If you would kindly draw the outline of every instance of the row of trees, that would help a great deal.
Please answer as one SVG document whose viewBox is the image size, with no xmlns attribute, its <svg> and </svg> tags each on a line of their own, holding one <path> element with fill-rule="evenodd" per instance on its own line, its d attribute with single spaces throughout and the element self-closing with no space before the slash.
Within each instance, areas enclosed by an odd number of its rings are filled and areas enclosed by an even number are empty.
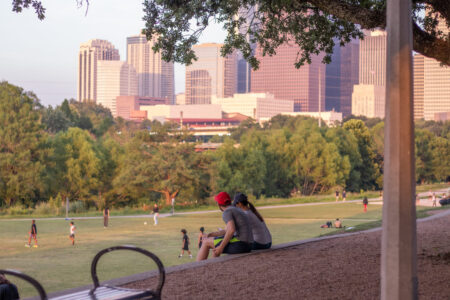
<svg viewBox="0 0 450 300">
<path fill-rule="evenodd" d="M 36 96 L 6 82 L 0 82 L 0 207 L 7 207 L 20 203 L 31 207 L 37 203 L 64 199 L 68 197 L 71 201 L 82 201 L 88 206 L 102 207 L 106 204 L 120 206 L 161 200 L 169 204 L 172 197 L 189 202 L 202 202 L 215 192 L 222 190 L 230 192 L 243 191 L 256 197 L 267 196 L 287 197 L 293 193 L 310 194 L 325 192 L 338 186 L 351 191 L 382 189 L 384 123 L 380 120 L 351 118 L 336 127 L 318 126 L 316 120 L 303 117 L 276 116 L 262 126 L 250 119 L 232 131 L 230 137 L 224 138 L 222 146 L 217 151 L 196 153 L 192 136 L 178 129 L 176 124 L 144 121 L 140 124 L 113 118 L 108 110 L 94 104 L 85 104 L 65 100 L 60 106 L 44 108 L 40 104 Z M 450 173 L 450 123 L 421 122 L 416 125 L 416 167 L 417 181 L 421 183 L 447 180 Z"/>
</svg>

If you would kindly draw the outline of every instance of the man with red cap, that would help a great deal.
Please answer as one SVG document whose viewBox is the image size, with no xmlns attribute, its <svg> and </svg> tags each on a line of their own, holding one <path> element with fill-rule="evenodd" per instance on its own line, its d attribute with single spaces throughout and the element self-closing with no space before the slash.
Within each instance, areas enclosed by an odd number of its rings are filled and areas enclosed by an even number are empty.
<svg viewBox="0 0 450 300">
<path fill-rule="evenodd" d="M 197 261 L 208 259 L 209 249 L 213 249 L 213 257 L 218 257 L 223 253 L 234 254 L 250 252 L 253 239 L 252 231 L 250 225 L 247 215 L 240 209 L 231 205 L 231 199 L 228 193 L 224 192 L 220 192 L 214 199 L 219 204 L 219 209 L 223 212 L 222 217 L 226 225 L 226 229 L 215 232 L 209 233 L 200 250 L 197 256 Z"/>
</svg>

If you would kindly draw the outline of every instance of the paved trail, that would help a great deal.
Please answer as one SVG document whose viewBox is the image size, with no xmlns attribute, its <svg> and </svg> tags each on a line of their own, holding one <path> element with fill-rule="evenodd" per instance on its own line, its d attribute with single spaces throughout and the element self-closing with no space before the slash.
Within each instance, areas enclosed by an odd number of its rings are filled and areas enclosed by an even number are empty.
<svg viewBox="0 0 450 300">
<path fill-rule="evenodd" d="M 307 203 L 289 204 L 274 205 L 264 206 L 257 206 L 258 210 L 280 208 L 282 208 L 308 206 L 326 205 L 335 204 L 356 203 L 360 203 L 363 199 L 359 199 L 355 200 L 342 201 L 334 202 L 336 201 Z M 53 218 L 31 218 L 9 219 L 0 219 L 0 221 L 31 221 L 32 219 L 39 220 L 65 220 L 65 217 L 57 217 Z M 198 211 L 184 212 L 174 213 L 177 215 L 187 215 L 204 214 L 216 212 L 219 212 L 219 210 L 207 210 L 203 211 Z M 113 216 L 109 218 L 148 218 L 153 215 L 147 214 L 140 215 Z M 75 220 L 98 219 L 103 219 L 103 216 L 93 216 L 91 217 L 74 217 L 68 219 Z M 161 218 L 172 216 L 172 213 L 162 213 L 158 216 Z M 427 197 L 429 192 L 418 193 L 420 197 Z M 379 196 L 378 198 L 370 198 L 369 201 L 373 202 L 382 200 Z M 447 189 L 433 191 L 439 194 L 440 193 L 447 192 Z M 302 220 L 312 220 L 310 219 L 299 219 Z M 366 221 L 373 221 L 373 219 L 369 219 L 371 220 Z M 345 220 L 351 220 L 350 218 Z"/>
</svg>

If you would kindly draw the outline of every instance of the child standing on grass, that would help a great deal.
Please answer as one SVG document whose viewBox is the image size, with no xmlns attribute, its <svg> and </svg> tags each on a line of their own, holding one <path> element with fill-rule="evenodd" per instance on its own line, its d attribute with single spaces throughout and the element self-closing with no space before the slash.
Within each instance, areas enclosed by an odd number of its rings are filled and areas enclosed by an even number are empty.
<svg viewBox="0 0 450 300">
<path fill-rule="evenodd" d="M 76 228 L 74 224 L 74 222 L 70 222 L 70 233 L 69 237 L 72 243 L 73 246 L 75 242 L 75 232 Z"/>
<path fill-rule="evenodd" d="M 37 236 L 37 228 L 35 222 L 35 220 L 32 220 L 32 223 L 31 228 L 29 232 L 29 237 L 28 244 L 24 245 L 27 247 L 31 247 L 31 239 L 34 239 L 35 243 L 35 245 L 33 247 L 37 248 L 38 247 Z"/>
<path fill-rule="evenodd" d="M 187 231 L 184 229 L 182 229 L 181 232 L 183 235 L 182 241 L 183 239 L 182 249 L 180 255 L 177 257 L 181 258 L 184 254 L 185 249 L 188 253 L 190 258 L 192 258 L 192 255 L 189 249 L 189 237 L 187 235 Z"/>
</svg>

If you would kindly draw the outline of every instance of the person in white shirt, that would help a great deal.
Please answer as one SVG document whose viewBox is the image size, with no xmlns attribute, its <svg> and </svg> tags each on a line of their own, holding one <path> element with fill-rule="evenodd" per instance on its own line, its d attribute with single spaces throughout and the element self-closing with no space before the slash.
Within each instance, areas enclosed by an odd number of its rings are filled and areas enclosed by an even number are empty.
<svg viewBox="0 0 450 300">
<path fill-rule="evenodd" d="M 70 233 L 69 237 L 72 243 L 73 246 L 75 242 L 75 232 L 76 228 L 74 224 L 74 222 L 70 222 Z"/>
</svg>

